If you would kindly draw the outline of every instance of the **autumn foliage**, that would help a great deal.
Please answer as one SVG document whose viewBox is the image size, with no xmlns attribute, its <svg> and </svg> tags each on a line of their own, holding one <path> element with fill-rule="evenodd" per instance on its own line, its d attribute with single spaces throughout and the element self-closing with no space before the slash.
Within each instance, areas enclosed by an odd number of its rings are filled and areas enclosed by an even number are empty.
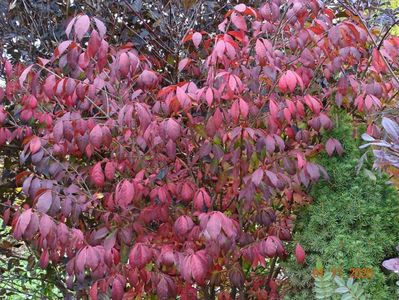
<svg viewBox="0 0 399 300">
<path fill-rule="evenodd" d="M 67 288 L 95 299 L 106 293 L 114 299 L 132 299 L 137 296 L 155 295 L 161 299 L 175 298 L 179 294 L 181 299 L 234 299 L 279 299 L 284 293 L 285 279 L 280 274 L 279 261 L 295 254 L 298 264 L 306 264 L 306 249 L 290 239 L 296 209 L 311 202 L 305 188 L 322 177 L 329 178 L 324 169 L 311 160 L 320 151 L 341 156 L 344 150 L 338 140 L 330 138 L 324 146 L 320 141 L 322 133 L 332 128 L 334 123 L 329 114 L 330 107 L 337 106 L 351 110 L 362 116 L 381 108 L 399 86 L 386 63 L 397 68 L 399 38 L 389 38 L 378 48 L 371 32 L 363 26 L 360 19 L 347 12 L 343 21 L 337 22 L 333 11 L 314 0 L 283 1 L 274 0 L 253 9 L 241 3 L 229 11 L 215 32 L 189 31 L 182 43 L 186 56 L 176 59 L 177 82 L 166 81 L 162 73 L 162 63 L 150 56 L 142 56 L 131 45 L 108 45 L 105 25 L 99 19 L 81 15 L 74 18 L 65 30 L 70 39 L 60 43 L 50 59 L 40 58 L 37 63 L 26 67 L 2 61 L 8 85 L 0 93 L 2 101 L 0 113 L 0 143 L 4 147 L 18 144 L 23 171 L 15 176 L 27 199 L 21 206 L 10 200 L 4 202 L 3 220 L 12 226 L 14 236 L 27 242 L 40 256 L 40 264 L 44 269 L 49 264 L 65 266 Z M 376 126 L 369 124 L 370 135 Z"/>
</svg>

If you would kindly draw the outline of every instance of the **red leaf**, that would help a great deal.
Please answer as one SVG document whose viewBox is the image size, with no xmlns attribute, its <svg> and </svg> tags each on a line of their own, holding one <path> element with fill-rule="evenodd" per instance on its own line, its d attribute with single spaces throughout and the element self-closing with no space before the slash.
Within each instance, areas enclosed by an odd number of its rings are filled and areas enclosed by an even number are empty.
<svg viewBox="0 0 399 300">
<path fill-rule="evenodd" d="M 304 155 L 302 155 L 298 153 L 297 154 L 296 156 L 297 158 L 298 169 L 302 169 L 306 164 L 306 162 L 303 156 Z"/>
<path fill-rule="evenodd" d="M 97 162 L 91 170 L 90 173 L 90 178 L 93 184 L 98 187 L 103 187 L 105 182 L 104 174 L 101 166 L 101 162 Z"/>
<path fill-rule="evenodd" d="M 120 57 L 119 58 L 119 70 L 122 76 L 126 76 L 128 74 L 130 66 L 130 61 L 128 55 L 125 53 L 121 53 Z"/>
<path fill-rule="evenodd" d="M 191 282 L 193 278 L 198 284 L 203 284 L 206 278 L 208 272 L 209 264 L 207 256 L 203 250 L 200 250 L 193 254 L 186 256 L 183 261 L 181 271 L 183 277 L 186 281 Z"/>
<path fill-rule="evenodd" d="M 105 177 L 110 181 L 112 181 L 114 179 L 115 173 L 115 163 L 113 162 L 107 162 L 105 166 Z"/>
<path fill-rule="evenodd" d="M 161 299 L 166 299 L 175 298 L 177 293 L 176 289 L 176 285 L 174 281 L 170 276 L 166 275 L 162 275 L 157 285 L 157 294 L 160 300 Z"/>
<path fill-rule="evenodd" d="M 194 222 L 192 220 L 189 216 L 181 216 L 175 221 L 174 226 L 174 230 L 177 236 L 180 237 L 185 237 L 187 233 L 191 231 L 191 230 L 194 226 Z"/>
<path fill-rule="evenodd" d="M 181 195 L 182 199 L 187 202 L 192 200 L 194 195 L 194 190 L 193 186 L 188 183 L 189 182 L 184 182 L 183 187 L 182 185 Z"/>
<path fill-rule="evenodd" d="M 372 62 L 373 67 L 375 68 L 378 73 L 385 72 L 387 72 L 388 69 L 381 55 L 379 50 L 374 48 L 372 54 L 373 59 Z"/>
<path fill-rule="evenodd" d="M 198 48 L 202 40 L 202 34 L 199 32 L 195 32 L 192 37 L 192 40 L 195 47 L 195 48 L 199 49 Z"/>
<path fill-rule="evenodd" d="M 91 131 L 90 134 L 89 139 L 90 137 L 90 142 L 94 147 L 98 148 L 102 145 L 103 139 L 103 135 L 102 130 L 100 125 L 96 125 Z"/>
<path fill-rule="evenodd" d="M 56 84 L 56 79 L 55 75 L 50 75 L 45 81 L 43 88 L 44 92 L 48 98 L 52 98 L 54 95 L 54 88 Z"/>
<path fill-rule="evenodd" d="M 97 31 L 95 30 L 94 29 L 91 33 L 90 38 L 88 44 L 87 50 L 89 57 L 94 57 L 101 45 L 101 39 Z"/>
<path fill-rule="evenodd" d="M 136 243 L 134 247 L 132 249 L 129 255 L 129 264 L 134 267 L 136 267 L 140 269 L 145 267 L 152 259 L 153 254 L 151 249 L 149 247 L 142 243 Z"/>
<path fill-rule="evenodd" d="M 107 126 L 103 126 L 102 129 L 102 138 L 103 144 L 105 147 L 109 147 L 111 145 L 112 141 L 112 135 L 110 130 Z"/>
<path fill-rule="evenodd" d="M 210 208 L 211 200 L 209 195 L 204 188 L 200 188 L 196 193 L 194 197 L 194 209 L 198 211 L 206 211 Z"/>
<path fill-rule="evenodd" d="M 82 40 L 82 39 L 89 29 L 90 23 L 90 18 L 86 15 L 82 15 L 78 17 L 74 25 L 74 30 L 75 34 L 79 41 Z"/>
<path fill-rule="evenodd" d="M 203 230 L 204 235 L 206 239 L 210 240 L 217 241 L 221 233 L 222 227 L 222 216 L 225 216 L 220 212 L 214 212 L 209 215 L 209 219 L 207 216 L 206 218 L 206 222 L 203 222 L 200 218 L 201 222 L 201 227 Z"/>
<path fill-rule="evenodd" d="M 132 201 L 134 197 L 135 193 L 134 187 L 132 183 L 128 180 L 124 180 L 117 185 L 115 195 L 115 199 L 118 204 L 123 208 L 126 208 Z"/>
<path fill-rule="evenodd" d="M 305 261 L 306 255 L 305 257 L 305 252 L 300 244 L 298 243 L 296 246 L 295 252 L 295 256 L 298 263 L 302 265 L 306 262 Z"/>
<path fill-rule="evenodd" d="M 93 300 L 98 300 L 98 293 L 97 282 L 96 282 L 91 286 L 90 291 L 90 299 Z"/>
<path fill-rule="evenodd" d="M 117 278 L 114 278 L 112 285 L 112 299 L 115 300 L 121 300 L 123 299 L 124 291 L 124 286 L 121 281 Z"/>
</svg>

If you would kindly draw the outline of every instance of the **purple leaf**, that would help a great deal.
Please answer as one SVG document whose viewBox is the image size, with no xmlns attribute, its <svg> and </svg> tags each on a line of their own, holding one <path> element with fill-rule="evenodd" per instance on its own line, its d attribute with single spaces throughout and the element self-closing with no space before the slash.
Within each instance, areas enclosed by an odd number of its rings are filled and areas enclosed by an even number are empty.
<svg viewBox="0 0 399 300">
<path fill-rule="evenodd" d="M 399 258 L 391 258 L 393 259 L 386 260 L 381 264 L 387 269 L 391 271 L 398 272 L 399 272 Z"/>
<path fill-rule="evenodd" d="M 382 121 L 382 125 L 388 134 L 393 140 L 393 141 L 398 142 L 399 140 L 399 126 L 397 123 L 390 119 L 385 117 L 383 117 Z"/>
</svg>

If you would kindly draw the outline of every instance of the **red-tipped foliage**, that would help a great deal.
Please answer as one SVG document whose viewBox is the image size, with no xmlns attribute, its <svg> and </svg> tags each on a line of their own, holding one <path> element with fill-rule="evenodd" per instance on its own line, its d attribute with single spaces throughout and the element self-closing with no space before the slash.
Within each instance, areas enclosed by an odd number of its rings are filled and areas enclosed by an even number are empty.
<svg viewBox="0 0 399 300">
<path fill-rule="evenodd" d="M 129 44 L 118 47 L 107 44 L 105 25 L 100 20 L 83 15 L 73 18 L 66 30 L 69 40 L 60 43 L 49 60 L 41 59 L 35 65 L 24 67 L 3 61 L 7 81 L 5 89 L 0 89 L 0 145 L 6 147 L 11 144 L 19 146 L 22 172 L 16 176 L 26 198 L 24 207 L 12 202 L 12 210 L 3 211 L 3 216 L 13 228 L 14 237 L 26 240 L 39 255 L 42 268 L 50 264 L 65 266 L 66 282 L 71 289 L 88 286 L 86 293 L 95 299 L 106 293 L 114 299 L 128 299 L 156 293 L 161 300 L 180 295 L 182 299 L 206 298 L 218 291 L 221 298 L 229 296 L 232 290 L 255 298 L 278 297 L 280 280 L 270 262 L 287 258 L 286 244 L 290 242 L 294 209 L 311 201 L 304 191 L 313 182 L 327 175 L 323 168 L 308 159 L 324 149 L 320 143 L 321 133 L 332 128 L 328 109 L 333 105 L 357 108 L 360 114 L 379 109 L 399 85 L 384 64 L 384 59 L 397 68 L 399 39 L 391 38 L 370 52 L 371 38 L 362 25 L 353 20 L 336 21 L 333 12 L 315 0 L 282 1 L 272 0 L 255 9 L 241 4 L 230 10 L 214 33 L 190 31 L 184 39 L 186 57 L 176 60 L 180 82 L 166 82 L 158 71 L 162 64 L 140 54 Z M 324 146 L 328 154 L 343 153 L 339 140 L 330 139 Z M 304 250 L 298 244 L 295 254 L 299 263 L 305 263 Z M 254 272 L 260 264 L 268 272 Z"/>
</svg>

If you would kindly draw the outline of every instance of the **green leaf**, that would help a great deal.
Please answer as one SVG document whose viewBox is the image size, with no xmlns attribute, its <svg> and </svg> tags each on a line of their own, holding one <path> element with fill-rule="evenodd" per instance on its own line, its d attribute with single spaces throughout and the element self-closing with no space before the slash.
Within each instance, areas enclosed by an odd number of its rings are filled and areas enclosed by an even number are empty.
<svg viewBox="0 0 399 300">
<path fill-rule="evenodd" d="M 341 294 L 344 293 L 348 292 L 350 290 L 348 288 L 344 286 L 345 287 L 340 287 L 335 290 L 336 292 Z"/>
</svg>

